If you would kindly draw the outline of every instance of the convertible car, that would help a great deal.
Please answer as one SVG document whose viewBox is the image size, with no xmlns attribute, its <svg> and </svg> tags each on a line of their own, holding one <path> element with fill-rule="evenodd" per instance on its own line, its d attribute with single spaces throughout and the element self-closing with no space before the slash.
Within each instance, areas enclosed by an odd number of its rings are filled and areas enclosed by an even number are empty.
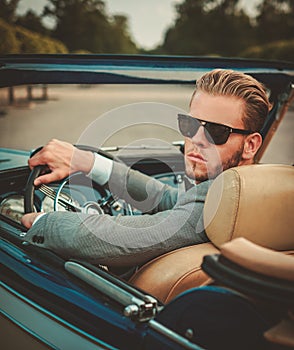
<svg viewBox="0 0 294 350">
<path fill-rule="evenodd" d="M 293 132 L 294 65 L 290 63 L 217 58 L 95 55 L 9 55 L 0 57 L 0 179 L 0 323 L 1 345 L 3 349 L 284 349 L 294 347 L 294 269 L 292 253 L 294 249 L 293 220 L 294 195 Z M 176 187 L 183 184 L 183 140 L 177 129 L 176 114 L 188 109 L 190 97 L 198 77 L 215 68 L 230 68 L 250 74 L 265 84 L 273 106 L 262 129 L 263 146 L 257 156 L 258 164 L 227 170 L 216 178 L 209 191 L 204 208 L 204 220 L 209 243 L 181 248 L 147 262 L 141 266 L 113 267 L 92 264 L 82 260 L 64 258 L 51 251 L 26 243 L 23 237 L 26 231 L 20 220 L 24 213 L 35 211 L 81 211 L 112 215 L 142 215 L 140 211 L 81 173 L 77 173 L 62 181 L 34 188 L 33 181 L 42 168 L 28 168 L 28 159 L 52 138 L 66 140 L 81 148 L 100 153 Z"/>
</svg>

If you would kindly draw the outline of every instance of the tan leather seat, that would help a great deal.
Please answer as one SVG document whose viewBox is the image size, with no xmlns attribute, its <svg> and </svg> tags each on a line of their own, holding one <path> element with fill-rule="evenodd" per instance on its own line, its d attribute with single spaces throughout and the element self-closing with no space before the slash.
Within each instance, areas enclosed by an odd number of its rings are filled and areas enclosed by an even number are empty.
<svg viewBox="0 0 294 350">
<path fill-rule="evenodd" d="M 185 290 L 209 283 L 209 278 L 200 268 L 204 256 L 220 252 L 218 248 L 223 244 L 237 237 L 243 237 L 261 246 L 281 251 L 294 250 L 294 236 L 293 232 L 294 222 L 294 167 L 286 165 L 270 165 L 249 165 L 228 169 L 216 178 L 209 190 L 204 207 L 204 224 L 207 235 L 211 242 L 183 248 L 165 254 L 149 262 L 140 268 L 130 279 L 130 283 L 158 298 L 161 302 L 166 303 Z"/>
<path fill-rule="evenodd" d="M 272 250 L 268 248 L 262 247 L 242 237 L 240 237 L 224 244 L 220 248 L 221 255 L 238 265 L 250 271 L 266 276 L 294 282 L 294 260 L 293 251 L 280 252 Z"/>
</svg>

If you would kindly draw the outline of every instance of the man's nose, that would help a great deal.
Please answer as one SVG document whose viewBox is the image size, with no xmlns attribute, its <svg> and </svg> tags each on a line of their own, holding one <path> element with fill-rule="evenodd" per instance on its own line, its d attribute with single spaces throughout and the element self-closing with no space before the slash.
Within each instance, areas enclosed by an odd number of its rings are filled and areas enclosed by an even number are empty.
<svg viewBox="0 0 294 350">
<path fill-rule="evenodd" d="M 191 139 L 194 144 L 205 146 L 208 142 L 207 137 L 206 139 L 205 133 L 204 126 L 201 125 L 195 134 Z"/>
</svg>

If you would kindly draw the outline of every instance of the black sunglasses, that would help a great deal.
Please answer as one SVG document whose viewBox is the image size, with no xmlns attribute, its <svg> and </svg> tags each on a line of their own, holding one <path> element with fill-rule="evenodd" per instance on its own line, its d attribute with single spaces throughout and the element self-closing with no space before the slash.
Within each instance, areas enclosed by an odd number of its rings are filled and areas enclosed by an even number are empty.
<svg viewBox="0 0 294 350">
<path fill-rule="evenodd" d="M 221 145 L 226 143 L 231 133 L 236 133 L 244 135 L 252 134 L 252 131 L 232 128 L 226 125 L 221 124 L 202 120 L 186 115 L 182 114 L 178 114 L 178 121 L 179 129 L 182 135 L 186 137 L 191 138 L 195 135 L 201 126 L 204 126 L 205 136 L 210 143 L 214 143 L 216 145 Z"/>
</svg>

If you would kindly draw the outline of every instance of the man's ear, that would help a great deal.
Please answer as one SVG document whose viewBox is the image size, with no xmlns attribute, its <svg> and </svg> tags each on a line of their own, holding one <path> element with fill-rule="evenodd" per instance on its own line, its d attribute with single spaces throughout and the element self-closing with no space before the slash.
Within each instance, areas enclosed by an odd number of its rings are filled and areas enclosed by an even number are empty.
<svg viewBox="0 0 294 350">
<path fill-rule="evenodd" d="M 249 160 L 254 159 L 255 155 L 260 147 L 262 143 L 262 136 L 258 133 L 257 132 L 251 134 L 246 137 L 244 145 L 243 153 L 242 155 L 243 159 L 248 161 Z"/>
</svg>

